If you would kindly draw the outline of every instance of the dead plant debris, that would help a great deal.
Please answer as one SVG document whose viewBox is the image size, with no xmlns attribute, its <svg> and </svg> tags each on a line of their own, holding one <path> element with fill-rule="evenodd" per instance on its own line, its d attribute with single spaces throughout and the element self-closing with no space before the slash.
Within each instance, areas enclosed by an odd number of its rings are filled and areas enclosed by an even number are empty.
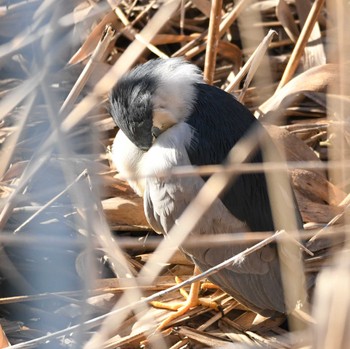
<svg viewBox="0 0 350 349">
<path fill-rule="evenodd" d="M 346 330 L 350 315 L 350 303 L 349 290 L 349 234 L 346 228 L 349 199 L 349 80 L 349 44 L 347 39 L 349 3 L 318 0 L 239 0 L 129 0 L 111 1 L 83 0 L 60 2 L 45 0 L 0 0 L 0 137 L 1 157 L 0 180 L 1 205 L 0 222 L 0 347 L 27 348 L 174 348 L 258 348 L 349 348 L 350 340 Z M 156 57 L 165 58 L 183 56 L 201 68 L 209 82 L 232 93 L 255 113 L 284 153 L 290 169 L 293 186 L 305 225 L 301 237 L 311 255 L 305 254 L 305 271 L 313 282 L 321 272 L 315 298 L 310 299 L 311 313 L 294 312 L 287 323 L 286 318 L 263 318 L 219 290 L 203 289 L 203 296 L 211 297 L 219 304 L 220 312 L 197 306 L 161 333 L 154 333 L 155 327 L 168 315 L 168 311 L 151 308 L 145 300 L 160 299 L 175 303 L 181 297 L 176 288 L 174 276 L 178 276 L 186 283 L 193 273 L 193 265 L 179 252 L 159 266 L 160 273 L 152 279 L 143 276 L 144 268 L 163 239 L 152 231 L 144 215 L 142 201 L 117 174 L 110 160 L 110 147 L 117 130 L 108 112 L 107 94 L 119 77 L 135 65 Z M 303 328 L 290 332 L 293 317 L 303 322 Z M 336 291 L 330 287 L 329 282 L 334 282 Z"/>
</svg>

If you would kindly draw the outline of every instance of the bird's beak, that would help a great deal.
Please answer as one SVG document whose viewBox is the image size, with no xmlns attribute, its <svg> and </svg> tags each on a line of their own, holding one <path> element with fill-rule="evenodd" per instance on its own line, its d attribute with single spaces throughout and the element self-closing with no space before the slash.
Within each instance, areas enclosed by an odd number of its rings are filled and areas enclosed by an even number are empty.
<svg viewBox="0 0 350 349">
<path fill-rule="evenodd" d="M 161 129 L 155 126 L 153 126 L 151 130 L 152 134 L 152 136 L 155 138 L 153 139 L 157 139 L 160 134 L 162 133 Z"/>
<path fill-rule="evenodd" d="M 155 139 L 159 137 L 160 134 L 164 132 L 169 128 L 176 124 L 176 122 L 170 112 L 166 110 L 161 108 L 158 108 L 154 110 L 153 117 L 153 121 L 152 134 Z"/>
</svg>

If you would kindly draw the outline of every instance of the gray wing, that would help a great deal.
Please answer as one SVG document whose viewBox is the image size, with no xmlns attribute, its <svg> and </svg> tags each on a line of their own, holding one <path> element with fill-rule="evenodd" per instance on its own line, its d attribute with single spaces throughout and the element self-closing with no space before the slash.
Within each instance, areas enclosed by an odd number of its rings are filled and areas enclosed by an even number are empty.
<svg viewBox="0 0 350 349">
<path fill-rule="evenodd" d="M 144 194 L 144 206 L 146 218 L 154 230 L 159 233 L 167 234 L 189 204 L 203 184 L 203 180 L 200 178 L 191 177 L 189 178 L 168 178 L 159 180 L 155 178 L 149 179 L 146 181 Z"/>
<path fill-rule="evenodd" d="M 275 247 L 266 246 L 261 250 L 254 253 L 245 258 L 239 265 L 235 265 L 224 269 L 209 277 L 210 281 L 218 285 L 225 291 L 243 304 L 265 316 L 272 316 L 275 312 L 284 313 L 285 309 L 284 297 L 277 252 Z M 198 253 L 194 259 L 195 262 L 201 270 L 206 270 L 222 261 L 230 258 L 239 252 L 236 246 L 213 247 L 204 251 L 204 254 Z"/>
<path fill-rule="evenodd" d="M 247 257 L 239 263 L 212 275 L 209 279 L 242 303 L 266 316 L 276 311 L 281 312 L 285 311 L 282 285 L 277 252 L 275 246 L 268 246 Z M 204 183 L 201 177 L 192 177 L 188 178 L 169 178 L 162 180 L 147 180 L 144 196 L 144 203 L 146 216 L 151 226 L 159 233 L 167 234 L 175 222 L 198 192 Z M 219 199 L 214 204 L 200 221 L 192 235 L 213 234 L 230 234 L 239 231 L 245 231 L 246 227 L 229 212 Z M 182 248 L 193 260 L 196 265 L 203 271 L 208 269 L 244 250 L 249 245 L 243 244 L 234 244 L 230 245 L 226 243 L 222 245 L 198 247 L 188 247 Z"/>
</svg>

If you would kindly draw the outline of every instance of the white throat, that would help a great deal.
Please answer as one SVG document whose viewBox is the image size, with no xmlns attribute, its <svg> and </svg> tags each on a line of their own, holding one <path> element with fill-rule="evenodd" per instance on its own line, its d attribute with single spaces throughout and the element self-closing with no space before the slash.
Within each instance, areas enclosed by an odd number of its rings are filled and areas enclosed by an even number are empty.
<svg viewBox="0 0 350 349">
<path fill-rule="evenodd" d="M 120 129 L 112 145 L 112 159 L 121 176 L 126 179 L 131 187 L 139 196 L 143 196 L 146 178 L 149 176 L 154 177 L 171 169 L 175 166 L 183 166 L 190 165 L 190 161 L 187 154 L 187 150 L 194 136 L 193 131 L 187 123 L 181 122 L 171 127 L 159 136 L 149 150 L 145 152 L 136 147 Z"/>
</svg>

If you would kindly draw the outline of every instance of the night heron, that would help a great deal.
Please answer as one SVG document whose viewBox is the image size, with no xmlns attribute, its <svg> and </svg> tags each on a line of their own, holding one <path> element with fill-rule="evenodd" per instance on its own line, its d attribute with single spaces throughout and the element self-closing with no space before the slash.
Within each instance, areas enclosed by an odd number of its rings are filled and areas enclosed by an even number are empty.
<svg viewBox="0 0 350 349">
<path fill-rule="evenodd" d="M 177 166 L 219 164 L 223 163 L 232 147 L 254 127 L 264 133 L 260 124 L 247 108 L 240 103 L 231 95 L 218 88 L 205 83 L 198 68 L 180 58 L 151 60 L 128 73 L 117 82 L 110 94 L 110 112 L 119 129 L 113 145 L 113 160 L 120 173 L 129 179 L 129 183 L 136 193 L 144 198 L 144 209 L 148 221 L 155 231 L 166 235 L 179 217 L 204 184 L 207 178 L 199 176 L 156 178 L 158 174 Z M 204 234 L 232 234 L 236 232 L 257 231 L 271 231 L 275 230 L 264 172 L 240 175 L 203 217 L 191 234 L 199 237 Z M 210 280 L 243 304 L 264 316 L 285 313 L 286 309 L 277 249 L 275 245 L 268 245 L 261 250 L 248 256 L 240 263 L 226 268 L 211 276 Z M 247 248 L 247 243 L 221 245 L 186 247 L 182 249 L 202 272 Z M 258 147 L 248 161 L 256 163 L 262 162 L 262 153 Z M 294 198 L 292 198 L 293 207 L 285 208 L 295 210 L 298 223 L 298 229 L 302 227 L 301 217 Z M 284 188 L 276 188 L 282 192 Z"/>
</svg>

